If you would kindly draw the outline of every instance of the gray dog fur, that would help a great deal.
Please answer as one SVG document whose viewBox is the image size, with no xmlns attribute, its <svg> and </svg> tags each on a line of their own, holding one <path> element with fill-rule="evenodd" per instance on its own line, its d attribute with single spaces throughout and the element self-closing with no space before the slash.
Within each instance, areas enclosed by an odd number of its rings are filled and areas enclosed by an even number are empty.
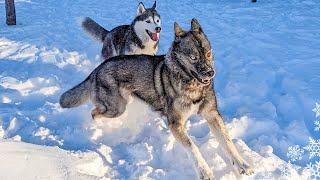
<svg viewBox="0 0 320 180">
<path fill-rule="evenodd" d="M 213 88 L 213 77 L 215 72 L 212 66 L 213 60 L 211 46 L 198 21 L 194 18 L 191 22 L 191 30 L 187 32 L 183 31 L 176 22 L 175 25 L 175 39 L 166 56 L 131 55 L 114 57 L 98 66 L 89 76 L 84 82 L 66 92 L 61 96 L 60 103 L 62 107 L 69 108 L 78 106 L 90 100 L 94 103 L 96 107 L 92 112 L 93 119 L 99 116 L 111 118 L 119 116 L 125 111 L 128 100 L 124 94 L 129 94 L 147 103 L 153 110 L 158 111 L 167 117 L 168 121 L 169 127 L 175 138 L 185 149 L 189 157 L 192 161 L 199 179 L 213 179 L 213 174 L 197 147 L 192 141 L 184 127 L 186 120 L 193 114 L 201 114 L 207 121 L 212 133 L 214 134 L 233 164 L 240 174 L 245 174 L 249 175 L 255 172 L 252 167 L 240 156 L 227 132 L 221 116 L 218 111 L 215 94 Z"/>
</svg>

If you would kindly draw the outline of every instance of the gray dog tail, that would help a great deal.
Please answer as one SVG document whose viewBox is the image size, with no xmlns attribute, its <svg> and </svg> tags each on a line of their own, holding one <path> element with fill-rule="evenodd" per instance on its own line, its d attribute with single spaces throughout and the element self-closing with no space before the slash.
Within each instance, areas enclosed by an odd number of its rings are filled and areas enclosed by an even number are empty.
<svg viewBox="0 0 320 180">
<path fill-rule="evenodd" d="M 82 21 L 81 24 L 82 28 L 92 37 L 96 40 L 102 43 L 103 43 L 106 36 L 109 31 L 104 28 L 97 23 L 89 17 L 85 17 Z"/>
<path fill-rule="evenodd" d="M 76 107 L 84 103 L 90 99 L 90 92 L 92 85 L 91 85 L 92 83 L 90 79 L 91 76 L 88 77 L 88 78 L 78 85 L 67 91 L 63 94 L 61 95 L 60 99 L 60 103 L 61 107 L 65 108 L 69 108 Z"/>
</svg>

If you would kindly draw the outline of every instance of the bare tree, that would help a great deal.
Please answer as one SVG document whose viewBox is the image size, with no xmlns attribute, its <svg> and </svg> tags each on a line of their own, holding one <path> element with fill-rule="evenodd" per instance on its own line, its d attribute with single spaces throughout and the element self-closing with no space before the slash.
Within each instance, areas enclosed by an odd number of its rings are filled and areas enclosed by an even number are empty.
<svg viewBox="0 0 320 180">
<path fill-rule="evenodd" d="M 16 16 L 15 9 L 14 0 L 5 0 L 6 16 L 6 23 L 9 25 L 16 25 Z"/>
</svg>

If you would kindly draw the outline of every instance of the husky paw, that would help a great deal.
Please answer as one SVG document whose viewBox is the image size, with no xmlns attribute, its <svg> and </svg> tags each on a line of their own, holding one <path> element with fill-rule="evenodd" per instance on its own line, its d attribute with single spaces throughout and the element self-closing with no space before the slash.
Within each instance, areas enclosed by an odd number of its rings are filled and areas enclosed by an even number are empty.
<svg viewBox="0 0 320 180">
<path fill-rule="evenodd" d="M 200 167 L 199 172 L 198 175 L 199 173 L 199 178 L 202 180 L 213 180 L 213 174 L 209 168 L 209 167 L 207 168 L 201 168 Z"/>
<path fill-rule="evenodd" d="M 103 117 L 102 116 L 101 110 L 100 112 L 97 108 L 95 110 L 94 108 L 91 112 L 92 119 L 94 120 L 99 117 Z"/>
<path fill-rule="evenodd" d="M 250 175 L 254 174 L 254 170 L 245 160 L 241 159 L 237 160 L 233 160 L 232 162 L 234 166 L 235 166 L 239 173 L 240 174 Z"/>
<path fill-rule="evenodd" d="M 91 112 L 92 119 L 94 120 L 95 118 L 98 114 L 98 110 L 97 109 L 93 109 Z"/>
</svg>

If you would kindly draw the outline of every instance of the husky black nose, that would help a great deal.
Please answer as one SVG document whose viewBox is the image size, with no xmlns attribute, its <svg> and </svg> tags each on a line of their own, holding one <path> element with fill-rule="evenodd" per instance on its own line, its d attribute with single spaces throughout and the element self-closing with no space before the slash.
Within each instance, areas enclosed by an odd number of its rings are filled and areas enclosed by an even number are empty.
<svg viewBox="0 0 320 180">
<path fill-rule="evenodd" d="M 212 76 L 213 78 L 215 74 L 215 70 L 213 69 L 211 70 L 210 70 L 207 72 L 206 73 L 207 76 L 212 78 Z"/>
<path fill-rule="evenodd" d="M 161 27 L 156 27 L 155 29 L 158 34 L 161 30 Z"/>
</svg>

